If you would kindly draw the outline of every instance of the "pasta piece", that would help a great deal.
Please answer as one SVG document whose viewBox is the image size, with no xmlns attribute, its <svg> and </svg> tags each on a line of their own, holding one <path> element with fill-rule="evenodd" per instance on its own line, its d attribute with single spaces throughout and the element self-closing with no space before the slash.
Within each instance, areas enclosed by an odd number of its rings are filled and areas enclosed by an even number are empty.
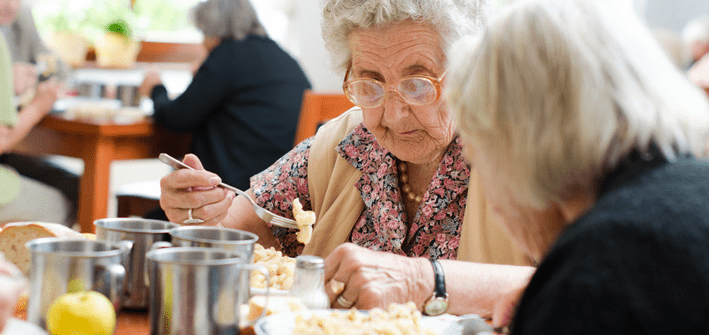
<svg viewBox="0 0 709 335">
<path fill-rule="evenodd" d="M 269 271 L 270 279 L 270 288 L 282 290 L 290 290 L 293 283 L 295 267 L 295 259 L 284 255 L 279 251 L 277 251 L 273 248 L 266 249 L 261 245 L 256 242 L 254 249 L 254 263 L 263 266 Z M 266 288 L 266 283 L 265 276 L 259 272 L 253 270 L 251 278 L 251 287 L 258 288 Z"/>
<path fill-rule="evenodd" d="M 304 211 L 301 203 L 297 197 L 293 202 L 293 215 L 298 226 L 299 230 L 296 234 L 298 241 L 302 243 L 307 244 L 310 240 L 312 236 L 313 227 L 312 227 L 316 220 L 316 214 L 312 211 Z"/>
</svg>

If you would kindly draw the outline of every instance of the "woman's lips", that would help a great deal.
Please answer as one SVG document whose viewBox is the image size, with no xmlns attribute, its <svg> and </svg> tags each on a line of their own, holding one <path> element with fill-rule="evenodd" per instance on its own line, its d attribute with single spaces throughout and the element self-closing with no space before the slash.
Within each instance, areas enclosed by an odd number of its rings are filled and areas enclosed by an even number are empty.
<svg viewBox="0 0 709 335">
<path fill-rule="evenodd" d="M 415 135 L 418 131 L 419 130 L 412 130 L 410 131 L 398 132 L 399 136 L 401 136 L 406 137 Z"/>
</svg>

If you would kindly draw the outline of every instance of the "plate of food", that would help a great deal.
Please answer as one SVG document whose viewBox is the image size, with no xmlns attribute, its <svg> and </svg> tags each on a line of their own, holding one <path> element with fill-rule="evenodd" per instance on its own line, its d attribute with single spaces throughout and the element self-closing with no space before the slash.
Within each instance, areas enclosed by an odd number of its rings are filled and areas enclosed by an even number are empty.
<svg viewBox="0 0 709 335">
<path fill-rule="evenodd" d="M 356 309 L 342 310 L 327 309 L 323 310 L 308 310 L 275 314 L 259 320 L 254 326 L 254 330 L 257 335 L 328 334 L 399 334 L 436 335 L 461 334 L 460 329 L 457 323 L 457 318 L 452 316 L 434 317 L 422 316 L 413 303 L 406 304 L 391 304 L 387 310 L 377 309 L 366 311 L 360 311 Z"/>
</svg>

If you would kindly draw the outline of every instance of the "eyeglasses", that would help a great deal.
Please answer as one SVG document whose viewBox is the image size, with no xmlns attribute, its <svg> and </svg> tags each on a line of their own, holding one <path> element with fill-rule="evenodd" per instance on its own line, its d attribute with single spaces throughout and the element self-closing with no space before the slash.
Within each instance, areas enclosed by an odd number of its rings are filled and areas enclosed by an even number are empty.
<svg viewBox="0 0 709 335">
<path fill-rule="evenodd" d="M 439 78 L 419 75 L 403 77 L 395 86 L 395 92 L 406 102 L 413 105 L 425 105 L 430 104 L 438 100 L 441 94 L 441 82 L 446 73 Z M 350 101 L 356 105 L 363 108 L 375 108 L 383 105 L 387 93 L 392 85 L 386 85 L 378 80 L 367 78 L 348 80 L 348 77 L 351 70 L 351 63 L 346 73 L 343 85 L 343 90 Z"/>
</svg>

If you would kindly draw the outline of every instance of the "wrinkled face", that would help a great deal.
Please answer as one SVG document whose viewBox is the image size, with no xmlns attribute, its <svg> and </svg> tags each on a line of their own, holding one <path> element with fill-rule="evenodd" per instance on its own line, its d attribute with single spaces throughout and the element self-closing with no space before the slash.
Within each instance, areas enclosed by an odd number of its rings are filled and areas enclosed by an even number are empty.
<svg viewBox="0 0 709 335">
<path fill-rule="evenodd" d="M 514 200 L 507 188 L 508 184 L 503 182 L 507 177 L 501 170 L 494 165 L 490 157 L 483 148 L 468 140 L 464 135 L 464 155 L 478 174 L 485 196 L 486 200 L 492 209 L 494 218 L 507 232 L 521 249 L 536 261 L 541 260 L 548 249 L 556 239 L 565 226 L 565 220 L 558 207 L 552 206 L 544 210 L 539 210 L 521 205 Z"/>
<path fill-rule="evenodd" d="M 403 100 L 395 91 L 394 86 L 405 76 L 422 75 L 438 78 L 445 72 L 445 58 L 439 34 L 429 25 L 419 23 L 405 22 L 379 28 L 357 29 L 350 33 L 349 42 L 352 53 L 352 67 L 349 79 L 367 78 L 376 79 L 389 87 L 384 104 L 375 108 L 363 108 L 364 123 L 368 130 L 374 134 L 379 144 L 390 151 L 399 159 L 418 164 L 436 161 L 441 158 L 454 136 L 454 124 L 441 98 L 429 105 L 412 105 Z"/>
<path fill-rule="evenodd" d="M 21 4 L 21 0 L 0 0 L 0 25 L 8 25 L 12 24 L 15 20 Z"/>
</svg>

